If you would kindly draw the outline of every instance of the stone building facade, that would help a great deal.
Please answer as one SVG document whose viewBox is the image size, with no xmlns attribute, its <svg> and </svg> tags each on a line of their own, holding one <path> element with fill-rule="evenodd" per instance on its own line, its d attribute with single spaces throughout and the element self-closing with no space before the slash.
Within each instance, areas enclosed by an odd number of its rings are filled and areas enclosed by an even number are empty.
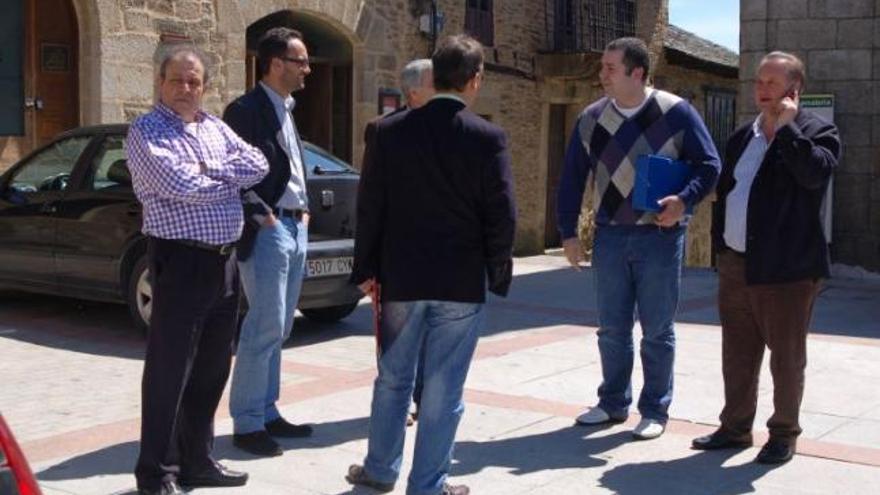
<svg viewBox="0 0 880 495">
<path fill-rule="evenodd" d="M 831 251 L 833 261 L 863 267 L 873 271 L 880 271 L 880 29 L 880 3 L 873 0 L 822 1 L 818 0 L 741 0 L 741 34 L 740 43 L 742 62 L 740 74 L 740 121 L 744 122 L 754 117 L 757 112 L 751 97 L 756 65 L 764 54 L 773 50 L 784 50 L 798 54 L 807 65 L 807 93 L 834 95 L 834 119 L 840 130 L 843 143 L 843 157 L 834 179 Z"/>
<path fill-rule="evenodd" d="M 470 30 L 487 45 L 484 87 L 473 110 L 502 126 L 509 133 L 519 211 L 516 250 L 522 254 L 542 252 L 545 247 L 555 245 L 555 192 L 562 152 L 576 116 L 585 105 L 602 94 L 597 80 L 598 61 L 605 38 L 631 33 L 646 39 L 661 70 L 670 72 L 664 83 L 672 90 L 693 86 L 692 101 L 700 109 L 702 96 L 700 82 L 718 77 L 698 66 L 682 67 L 665 60 L 668 0 L 479 0 L 8 0 L 14 5 L 6 23 L 20 29 L 0 32 L 0 58 L 8 61 L 0 70 L 0 89 L 12 89 L 0 106 L 14 111 L 0 118 L 0 170 L 64 129 L 81 125 L 128 121 L 150 108 L 154 99 L 154 54 L 162 43 L 195 42 L 207 55 L 210 65 L 206 107 L 215 113 L 254 84 L 257 78 L 254 60 L 256 41 L 267 28 L 282 25 L 302 30 L 314 64 L 305 90 L 297 95 L 296 121 L 304 137 L 358 166 L 363 149 L 362 132 L 365 124 L 379 113 L 379 103 L 394 92 L 399 69 L 411 59 L 429 56 L 433 49 L 432 26 L 442 27 L 440 36 Z M 580 46 L 573 52 L 558 49 L 552 42 L 558 33 L 586 27 L 569 22 L 581 17 L 570 9 L 590 9 L 609 28 L 590 46 Z M 692 244 L 708 243 L 706 220 L 699 215 Z M 20 60 L 22 84 L 17 89 L 4 72 L 15 69 L 8 60 Z M 707 264 L 706 248 L 693 248 L 690 263 Z M 18 47 L 19 59 L 4 58 Z M 51 10 L 52 16 L 38 15 Z"/>
</svg>

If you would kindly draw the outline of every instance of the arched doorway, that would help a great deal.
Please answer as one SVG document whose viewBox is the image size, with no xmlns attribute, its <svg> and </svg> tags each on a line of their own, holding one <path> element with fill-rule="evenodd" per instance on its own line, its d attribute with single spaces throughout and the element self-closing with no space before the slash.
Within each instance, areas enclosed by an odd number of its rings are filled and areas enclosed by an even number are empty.
<svg viewBox="0 0 880 495">
<path fill-rule="evenodd" d="M 279 11 L 256 21 L 247 28 L 246 36 L 247 50 L 247 88 L 252 89 L 260 77 L 256 61 L 256 49 L 259 38 L 270 28 L 281 26 L 289 27 L 302 32 L 310 56 L 312 73 L 306 78 L 305 88 L 295 94 L 297 103 L 294 116 L 302 138 L 326 149 L 342 159 L 350 162 L 352 155 L 352 46 L 348 38 L 335 27 L 324 20 L 304 12 Z"/>
<path fill-rule="evenodd" d="M 76 13 L 71 0 L 4 0 L 0 13 L 0 40 L 0 143 L 0 168 L 53 138 L 56 134 L 79 125 L 79 37 Z"/>
</svg>

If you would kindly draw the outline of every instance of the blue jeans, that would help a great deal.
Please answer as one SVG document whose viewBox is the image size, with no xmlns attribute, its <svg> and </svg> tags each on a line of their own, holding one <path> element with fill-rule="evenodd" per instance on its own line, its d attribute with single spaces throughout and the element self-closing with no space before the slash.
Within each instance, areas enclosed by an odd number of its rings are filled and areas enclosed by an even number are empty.
<svg viewBox="0 0 880 495">
<path fill-rule="evenodd" d="M 645 383 L 637 406 L 642 417 L 665 422 L 668 418 L 668 408 L 672 400 L 675 339 L 673 324 L 678 304 L 685 227 L 661 228 L 654 226 L 600 226 L 596 229 L 592 265 L 594 269 L 599 322 L 598 341 L 602 367 L 603 381 L 598 390 L 600 408 L 613 417 L 624 418 L 632 401 L 631 380 L 634 356 L 633 345 L 634 313 L 637 311 L 643 334 L 639 345 Z"/>
<path fill-rule="evenodd" d="M 234 432 L 240 434 L 264 430 L 265 424 L 281 417 L 274 403 L 279 399 L 281 349 L 291 332 L 304 274 L 307 248 L 307 230 L 302 222 L 283 216 L 275 226 L 260 228 L 251 256 L 245 261 L 238 262 L 243 287 L 250 306 L 242 324 L 230 391 L 230 412 L 234 422 Z"/>
<path fill-rule="evenodd" d="M 408 302 L 385 302 L 382 307 L 383 317 L 381 331 L 383 351 L 378 363 L 379 373 L 375 381 L 371 410 L 368 453 L 364 462 L 365 469 L 370 478 L 387 483 L 396 482 L 400 472 L 407 416 L 420 350 L 424 345 L 424 381 L 412 469 L 408 479 L 407 494 L 437 494 L 441 492 L 450 467 L 455 434 L 464 409 L 462 398 L 464 384 L 477 341 L 484 325 L 483 304 L 439 301 L 412 301 Z"/>
</svg>

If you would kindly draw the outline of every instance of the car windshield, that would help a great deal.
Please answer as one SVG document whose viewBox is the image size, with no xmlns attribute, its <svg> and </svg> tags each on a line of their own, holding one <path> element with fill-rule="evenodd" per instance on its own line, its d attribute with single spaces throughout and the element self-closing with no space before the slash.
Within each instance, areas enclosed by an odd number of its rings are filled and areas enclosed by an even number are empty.
<svg viewBox="0 0 880 495">
<path fill-rule="evenodd" d="M 354 169 L 344 162 L 332 155 L 328 151 L 309 143 L 304 146 L 305 150 L 304 155 L 308 171 L 306 175 L 323 175 L 346 174 L 353 174 L 357 173 Z"/>
<path fill-rule="evenodd" d="M 40 191 L 59 191 L 66 188 L 73 169 L 82 153 L 92 138 L 91 136 L 75 136 L 55 142 L 33 156 L 15 171 L 9 183 L 10 188 L 19 192 L 28 193 Z"/>
</svg>

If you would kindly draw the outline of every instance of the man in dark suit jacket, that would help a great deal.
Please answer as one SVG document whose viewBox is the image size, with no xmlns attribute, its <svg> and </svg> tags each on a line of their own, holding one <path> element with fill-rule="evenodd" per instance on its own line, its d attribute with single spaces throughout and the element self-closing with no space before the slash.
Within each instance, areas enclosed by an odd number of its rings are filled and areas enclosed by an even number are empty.
<svg viewBox="0 0 880 495">
<path fill-rule="evenodd" d="M 460 34 L 443 40 L 432 57 L 436 94 L 425 106 L 395 115 L 377 122 L 372 161 L 362 177 L 352 281 L 369 294 L 380 285 L 382 302 L 381 347 L 372 405 L 368 453 L 363 465 L 350 466 L 347 481 L 390 492 L 399 475 L 407 413 L 419 350 L 424 345 L 424 386 L 414 458 L 408 481 L 408 492 L 468 494 L 468 487 L 446 485 L 455 433 L 463 411 L 462 396 L 463 386 L 476 343 L 483 326 L 486 287 L 500 295 L 506 295 L 512 277 L 512 246 L 515 229 L 515 213 L 509 155 L 503 130 L 467 110 L 478 94 L 482 78 L 482 46 L 471 38 Z"/>
<path fill-rule="evenodd" d="M 282 449 L 272 437 L 302 437 L 311 435 L 311 426 L 288 423 L 280 414 L 275 404 L 279 396 L 281 346 L 290 334 L 304 274 L 307 244 L 308 203 L 302 145 L 291 113 L 295 103 L 291 93 L 304 88 L 304 79 L 310 72 L 308 53 L 300 32 L 286 28 L 272 28 L 258 42 L 258 61 L 262 77 L 256 88 L 229 104 L 223 118 L 245 141 L 261 150 L 269 162 L 269 172 L 265 179 L 244 193 L 246 224 L 238 247 L 239 269 L 250 308 L 242 324 L 230 394 L 230 409 L 234 424 L 233 445 L 256 455 L 267 456 L 282 455 Z"/>
<path fill-rule="evenodd" d="M 402 69 L 400 76 L 400 87 L 405 99 L 405 105 L 389 113 L 373 119 L 366 125 L 364 135 L 365 146 L 361 169 L 362 171 L 368 169 L 371 158 L 376 125 L 381 119 L 387 118 L 409 109 L 417 109 L 426 104 L 435 93 L 433 82 L 432 63 L 430 59 L 418 59 L 410 62 Z M 407 426 L 411 426 L 417 419 L 423 384 L 423 360 L 420 354 L 417 370 L 413 399 L 415 410 L 407 419 Z"/>
<path fill-rule="evenodd" d="M 718 251 L 719 309 L 722 327 L 722 356 L 725 399 L 720 428 L 711 435 L 694 439 L 693 448 L 704 450 L 751 446 L 751 430 L 756 412 L 759 374 L 765 346 L 771 350 L 770 366 L 774 385 L 774 413 L 768 421 L 770 437 L 755 460 L 760 463 L 777 464 L 791 460 L 799 433 L 799 411 L 803 393 L 808 326 L 821 278 L 829 277 L 829 257 L 820 214 L 821 207 L 831 174 L 839 161 L 840 143 L 836 127 L 811 113 L 798 109 L 799 96 L 805 84 L 804 64 L 794 55 L 775 51 L 762 58 L 755 83 L 755 101 L 761 113 L 755 121 L 739 129 L 729 138 L 723 169 L 718 183 L 713 225 L 714 243 Z"/>
</svg>

